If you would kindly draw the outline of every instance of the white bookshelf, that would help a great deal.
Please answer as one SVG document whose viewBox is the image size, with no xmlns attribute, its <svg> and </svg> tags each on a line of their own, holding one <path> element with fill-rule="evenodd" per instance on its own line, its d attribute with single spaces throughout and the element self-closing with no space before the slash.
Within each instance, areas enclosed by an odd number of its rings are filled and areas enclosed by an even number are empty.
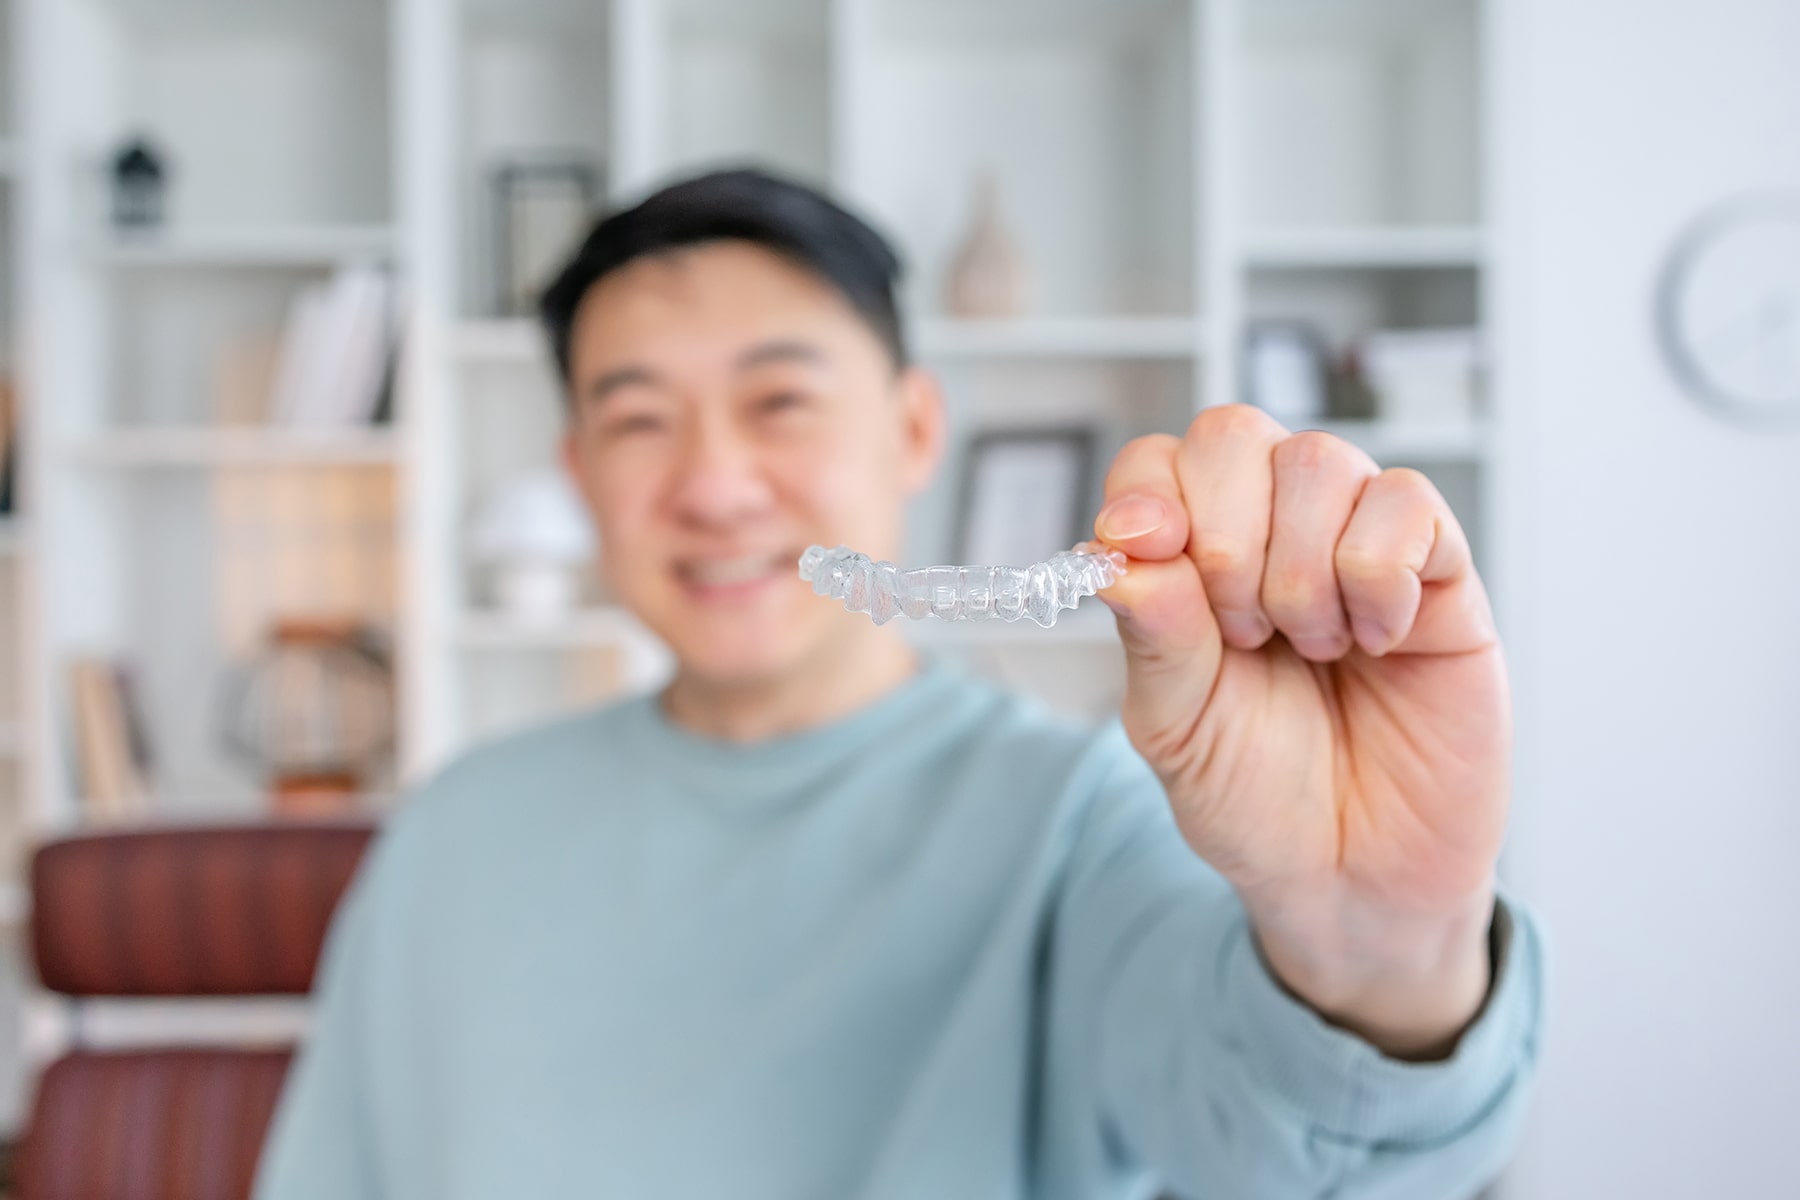
<svg viewBox="0 0 1800 1200">
<path fill-rule="evenodd" d="M 593 696 L 595 678 L 645 687 L 668 668 L 641 627 L 596 592 L 585 609 L 548 627 L 517 626 L 492 614 L 464 552 L 468 513 L 490 488 L 555 457 L 562 410 L 545 340 L 532 320 L 495 311 L 490 171 L 501 162 L 553 154 L 599 163 L 614 202 L 704 165 L 758 161 L 830 186 L 892 235 L 910 267 L 904 299 L 915 353 L 946 382 L 954 439 L 938 482 L 912 512 L 910 559 L 947 562 L 967 440 L 991 427 L 1088 425 L 1105 455 L 1138 433 L 1182 430 L 1201 407 L 1236 399 L 1245 321 L 1267 317 L 1312 322 L 1335 350 L 1379 329 L 1485 324 L 1490 290 L 1489 7 L 1495 0 L 306 0 L 0 0 L 10 30 L 0 98 L 0 211 L 8 221 L 7 306 L 32 343 L 10 361 L 28 413 L 23 525 L 0 526 L 0 608 L 19 668 L 17 701 L 0 712 L 0 775 L 16 803 L 0 810 L 22 844 L 78 822 L 62 675 L 70 654 L 99 650 L 140 660 L 160 769 L 185 818 L 258 812 L 257 784 L 222 761 L 207 718 L 223 665 L 217 585 L 246 543 L 227 520 L 242 496 L 273 488 L 291 506 L 348 486 L 386 489 L 387 577 L 370 590 L 371 615 L 393 626 L 399 653 L 401 787 L 476 741 Z M 296 289 L 348 262 L 390 263 L 403 286 L 405 339 L 392 425 L 337 435 L 218 426 L 208 398 L 212 365 L 234 340 L 278 329 Z M 1095 606 L 1051 629 L 929 623 L 906 631 L 923 645 L 1085 709 L 1117 695 L 1120 673 L 1110 614 Z M 1443 486 L 1484 556 L 1498 512 L 1489 497 L 1508 412 L 1498 398 L 1470 420 L 1429 425 L 1324 422 L 1386 463 L 1419 465 Z M 945 268 L 965 230 L 974 175 L 990 170 L 1031 275 L 1030 304 L 1015 320 L 974 322 L 944 314 Z M 124 136 L 143 129 L 165 146 L 174 168 L 166 230 L 121 239 L 108 228 L 102 164 Z"/>
<path fill-rule="evenodd" d="M 942 375 L 952 400 L 954 443 L 937 486 L 916 505 L 909 556 L 939 561 L 952 543 L 963 444 L 986 428 L 1090 425 L 1105 455 L 1140 432 L 1180 430 L 1200 407 L 1235 399 L 1243 322 L 1268 317 L 1311 321 L 1335 349 L 1377 329 L 1480 323 L 1486 284 L 1485 11 L 1479 0 L 994 0 L 761 0 L 557 0 L 303 4 L 265 0 L 239 19 L 214 21 L 200 1 L 162 6 L 114 0 L 12 0 L 32 17 L 15 51 L 62 68 L 32 72 L 35 121 L 2 140 L 34 205 L 31 305 L 46 316 L 36 391 L 51 414 L 33 445 L 46 466 L 44 612 L 32 675 L 42 711 L 56 713 L 59 662 L 75 646 L 132 647 L 158 632 L 78 579 L 160 591 L 132 546 L 154 538 L 197 545 L 177 556 L 191 577 L 217 572 L 219 548 L 200 536 L 215 478 L 347 469 L 385 471 L 395 492 L 393 612 L 401 652 L 403 775 L 416 778 L 468 744 L 474 707 L 493 708 L 491 677 L 504 659 L 643 640 L 640 628 L 590 608 L 545 631 L 497 624 L 463 552 L 466 515 L 487 491 L 554 456 L 561 410 L 543 336 L 532 320 L 494 310 L 492 170 L 502 162 L 569 154 L 601 166 L 615 201 L 702 166 L 754 160 L 833 186 L 893 235 L 910 267 L 905 299 L 915 353 Z M 202 368 L 229 337 L 275 324 L 294 288 L 348 261 L 394 263 L 410 296 L 398 416 L 392 428 L 333 438 L 208 426 Z M 1032 278 L 1028 308 L 1014 320 L 965 322 L 943 314 L 944 269 L 965 229 L 973 178 L 990 170 Z M 1385 462 L 1416 462 L 1462 507 L 1479 544 L 1497 413 L 1429 426 L 1323 422 Z M 167 230 L 126 240 L 108 233 L 97 168 L 109 146 L 136 128 L 157 136 L 176 165 Z M 47 753 L 31 802 L 46 818 L 71 807 L 54 720 L 25 740 Z M 225 782 L 196 726 L 170 748 L 179 774 L 217 791 Z M 976 625 L 939 641 L 1036 655 L 1038 638 Z M 168 687 L 158 710 L 195 708 L 199 683 Z M 251 140 L 238 115 L 262 119 Z"/>
</svg>

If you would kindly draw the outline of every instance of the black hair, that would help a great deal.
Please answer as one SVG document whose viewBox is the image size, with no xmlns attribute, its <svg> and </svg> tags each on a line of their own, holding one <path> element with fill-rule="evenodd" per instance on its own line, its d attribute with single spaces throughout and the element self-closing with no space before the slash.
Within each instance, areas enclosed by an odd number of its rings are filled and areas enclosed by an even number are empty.
<svg viewBox="0 0 1800 1200">
<path fill-rule="evenodd" d="M 878 337 L 899 369 L 908 364 L 905 340 L 894 295 L 904 267 L 888 241 L 870 225 L 810 186 L 754 169 L 733 169 L 704 174 L 669 185 L 634 206 L 603 217 L 542 295 L 539 308 L 565 383 L 570 382 L 572 331 L 577 308 L 589 289 L 606 275 L 642 257 L 708 242 L 740 239 L 769 249 L 833 285 Z"/>
</svg>

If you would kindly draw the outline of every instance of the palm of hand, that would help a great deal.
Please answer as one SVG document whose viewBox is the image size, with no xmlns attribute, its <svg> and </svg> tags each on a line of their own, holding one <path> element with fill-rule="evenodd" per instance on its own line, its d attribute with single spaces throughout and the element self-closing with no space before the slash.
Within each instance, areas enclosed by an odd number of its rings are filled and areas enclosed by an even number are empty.
<svg viewBox="0 0 1800 1200">
<path fill-rule="evenodd" d="M 1179 825 L 1194 849 L 1240 887 L 1267 891 L 1290 881 L 1314 887 L 1331 879 L 1403 911 L 1427 911 L 1441 898 L 1465 896 L 1489 873 L 1504 824 L 1508 747 L 1506 670 L 1494 644 L 1459 653 L 1371 657 L 1356 649 L 1332 664 L 1309 663 L 1279 637 L 1258 650 L 1224 647 L 1212 698 L 1189 730 L 1143 728 L 1128 720 L 1128 733 L 1163 777 Z"/>
</svg>

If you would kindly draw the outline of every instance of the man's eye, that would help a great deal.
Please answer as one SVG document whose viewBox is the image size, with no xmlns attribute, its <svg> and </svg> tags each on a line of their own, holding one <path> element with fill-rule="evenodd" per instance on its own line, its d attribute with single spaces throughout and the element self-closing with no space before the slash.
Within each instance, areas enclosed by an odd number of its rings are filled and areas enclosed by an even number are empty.
<svg viewBox="0 0 1800 1200">
<path fill-rule="evenodd" d="M 797 392 L 778 392 L 765 397 L 758 404 L 759 411 L 766 414 L 774 414 L 789 411 L 803 407 L 806 398 Z"/>
<path fill-rule="evenodd" d="M 657 417 L 646 414 L 636 414 L 617 417 L 604 423 L 601 428 L 606 436 L 615 437 L 658 432 L 662 427 L 662 421 Z"/>
</svg>

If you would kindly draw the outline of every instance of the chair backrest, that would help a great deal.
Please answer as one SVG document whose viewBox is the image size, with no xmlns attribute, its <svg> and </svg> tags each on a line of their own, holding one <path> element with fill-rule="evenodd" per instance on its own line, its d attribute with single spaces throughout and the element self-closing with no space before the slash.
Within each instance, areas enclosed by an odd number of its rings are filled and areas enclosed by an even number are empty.
<svg viewBox="0 0 1800 1200">
<path fill-rule="evenodd" d="M 161 829 L 88 835 L 43 845 L 32 860 L 31 939 L 42 986 L 73 998 L 298 995 L 309 990 L 330 919 L 372 835 L 371 827 L 297 824 L 223 828 Z M 291 1046 L 111 1049 L 76 1048 L 46 1068 L 39 1081 L 18 1163 L 18 1200 L 245 1200 L 291 1054 Z"/>
</svg>

